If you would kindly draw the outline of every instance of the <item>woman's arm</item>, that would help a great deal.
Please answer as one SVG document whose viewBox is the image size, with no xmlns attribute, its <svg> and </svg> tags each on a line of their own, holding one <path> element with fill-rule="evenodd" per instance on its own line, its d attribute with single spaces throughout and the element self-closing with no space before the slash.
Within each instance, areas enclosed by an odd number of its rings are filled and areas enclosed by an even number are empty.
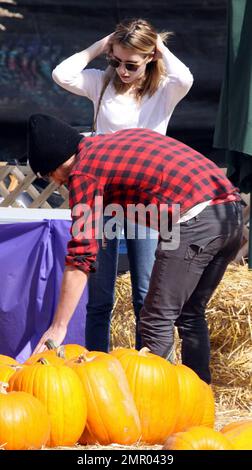
<svg viewBox="0 0 252 470">
<path fill-rule="evenodd" d="M 84 96 L 88 96 L 89 94 L 87 89 L 88 73 L 90 70 L 85 71 L 85 75 L 82 70 L 94 59 L 100 55 L 104 54 L 108 51 L 109 45 L 109 41 L 113 33 L 109 35 L 96 42 L 86 49 L 69 57 L 62 62 L 53 70 L 52 75 L 53 80 L 59 85 L 65 89 L 73 93 Z M 92 73 L 99 72 L 92 70 Z M 92 76 L 91 79 L 92 82 Z"/>
<path fill-rule="evenodd" d="M 167 73 L 167 75 L 172 77 L 177 80 L 179 86 L 184 89 L 184 95 L 188 92 L 191 87 L 193 83 L 193 76 L 190 71 L 188 67 L 173 54 L 164 44 L 159 34 L 158 36 L 156 48 L 156 52 L 154 58 L 154 60 L 162 57 Z"/>
</svg>

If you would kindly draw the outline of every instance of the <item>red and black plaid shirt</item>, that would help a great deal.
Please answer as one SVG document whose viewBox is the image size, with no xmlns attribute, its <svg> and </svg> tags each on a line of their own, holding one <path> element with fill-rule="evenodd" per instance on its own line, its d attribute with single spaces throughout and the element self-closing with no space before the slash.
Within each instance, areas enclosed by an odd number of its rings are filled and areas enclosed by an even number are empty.
<svg viewBox="0 0 252 470">
<path fill-rule="evenodd" d="M 239 199 L 237 191 L 219 168 L 215 164 L 193 149 L 178 141 L 150 130 L 137 128 L 137 129 L 122 130 L 115 133 L 86 138 L 81 141 L 76 158 L 76 162 L 71 172 L 68 183 L 69 193 L 69 200 L 72 216 L 71 239 L 68 244 L 68 253 L 66 257 L 66 265 L 73 265 L 87 273 L 95 270 L 95 262 L 98 249 L 98 244 L 95 235 L 95 221 L 101 217 L 103 209 L 109 204 L 119 204 L 126 210 L 129 204 L 137 204 L 141 203 L 145 206 L 152 204 L 159 208 L 161 203 L 167 205 L 179 204 L 181 215 L 197 204 L 209 200 L 217 203 L 222 201 L 229 195 L 233 195 L 234 200 Z M 101 200 L 102 204 L 95 208 L 94 201 Z"/>
</svg>

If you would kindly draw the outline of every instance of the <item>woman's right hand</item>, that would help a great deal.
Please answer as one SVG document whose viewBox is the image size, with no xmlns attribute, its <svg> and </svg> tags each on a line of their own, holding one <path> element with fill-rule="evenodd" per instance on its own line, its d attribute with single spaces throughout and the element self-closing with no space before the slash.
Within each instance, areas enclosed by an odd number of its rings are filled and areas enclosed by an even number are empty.
<svg viewBox="0 0 252 470">
<path fill-rule="evenodd" d="M 105 54 L 109 54 L 111 51 L 111 40 L 114 34 L 115 33 L 112 33 L 106 36 L 101 40 L 102 44 L 102 53 Z"/>
</svg>

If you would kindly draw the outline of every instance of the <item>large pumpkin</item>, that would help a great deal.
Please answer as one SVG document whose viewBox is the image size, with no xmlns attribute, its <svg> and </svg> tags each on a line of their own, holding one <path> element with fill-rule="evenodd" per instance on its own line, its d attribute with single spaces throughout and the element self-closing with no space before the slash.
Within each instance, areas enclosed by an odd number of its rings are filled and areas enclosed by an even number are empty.
<svg viewBox="0 0 252 470">
<path fill-rule="evenodd" d="M 229 439 L 236 450 L 252 450 L 252 420 L 242 420 L 244 421 L 230 423 L 221 429 L 221 431 L 225 437 Z"/>
<path fill-rule="evenodd" d="M 139 417 L 137 411 L 123 368 L 117 359 L 105 353 L 93 352 L 84 354 L 78 359 L 69 361 L 68 364 L 78 375 L 82 382 L 87 400 L 88 413 L 87 414 L 87 423 L 85 431 L 79 441 L 80 443 L 85 444 L 98 443 L 104 445 L 115 443 L 125 445 L 129 445 L 138 441 L 141 435 L 141 429 Z"/>
<path fill-rule="evenodd" d="M 64 365 L 51 365 L 42 361 L 44 363 L 37 363 L 19 370 L 10 378 L 10 390 L 25 391 L 37 397 L 45 406 L 50 417 L 51 423 L 51 431 L 48 446 L 57 446 L 72 445 L 76 443 L 82 432 L 86 424 L 87 406 L 86 401 L 81 382 L 73 370 Z"/>
<path fill-rule="evenodd" d="M 164 359 L 149 352 L 147 348 L 144 348 L 140 351 L 129 349 L 115 350 L 110 353 L 116 356 L 120 361 L 125 371 L 138 411 L 141 423 L 142 431 L 142 441 L 151 444 L 163 443 L 165 439 L 174 429 L 177 417 L 177 411 L 179 404 L 179 395 L 177 378 L 174 366 Z"/>
<path fill-rule="evenodd" d="M 0 383 L 0 447 L 9 450 L 39 449 L 47 443 L 50 433 L 50 419 L 43 404 L 36 398 L 25 392 L 13 392 L 7 393 L 5 387 L 7 384 Z"/>
<path fill-rule="evenodd" d="M 177 376 L 179 388 L 179 401 L 177 405 L 177 419 L 174 431 L 175 432 L 183 431 L 189 427 L 200 425 L 202 422 L 204 411 L 206 404 L 205 402 L 206 394 L 202 381 L 194 371 L 185 365 L 181 364 L 174 366 Z"/>
<path fill-rule="evenodd" d="M 224 435 L 208 427 L 202 426 L 194 426 L 183 432 L 179 432 L 169 436 L 164 445 L 163 449 L 168 450 L 232 450 L 233 448 L 232 444 L 229 441 Z"/>
</svg>

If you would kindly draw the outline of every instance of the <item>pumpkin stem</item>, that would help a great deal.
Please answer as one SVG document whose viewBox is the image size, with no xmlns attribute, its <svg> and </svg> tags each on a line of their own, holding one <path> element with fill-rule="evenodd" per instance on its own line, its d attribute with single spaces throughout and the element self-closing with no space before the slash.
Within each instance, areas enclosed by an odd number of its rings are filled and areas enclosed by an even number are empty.
<svg viewBox="0 0 252 470">
<path fill-rule="evenodd" d="M 40 363 L 44 365 L 48 365 L 49 363 L 49 362 L 46 358 L 42 357 L 38 359 L 39 360 L 35 362 Z"/>
<path fill-rule="evenodd" d="M 57 348 L 53 340 L 51 339 L 49 339 L 44 342 L 46 343 L 44 343 L 49 350 L 52 350 Z"/>
<path fill-rule="evenodd" d="M 5 382 L 2 382 L 1 380 L 0 385 L 0 393 L 5 394 L 7 394 L 7 389 L 9 386 L 9 384 Z"/>
<path fill-rule="evenodd" d="M 59 357 L 63 359 L 67 358 L 65 356 L 65 346 L 63 345 L 60 346 L 56 348 L 57 353 L 57 357 Z"/>
<path fill-rule="evenodd" d="M 20 363 L 20 365 L 11 364 L 10 367 L 14 369 L 15 369 L 15 371 L 23 368 L 23 367 Z"/>
<path fill-rule="evenodd" d="M 88 357 L 87 355 L 89 351 L 88 351 L 86 352 L 85 352 L 79 355 L 75 362 L 76 363 L 81 363 L 90 362 L 94 360 L 96 358 L 94 357 Z"/>
<path fill-rule="evenodd" d="M 139 355 L 142 356 L 146 356 L 148 355 L 146 354 L 151 352 L 149 348 L 145 347 L 144 347 L 139 351 Z"/>
</svg>

